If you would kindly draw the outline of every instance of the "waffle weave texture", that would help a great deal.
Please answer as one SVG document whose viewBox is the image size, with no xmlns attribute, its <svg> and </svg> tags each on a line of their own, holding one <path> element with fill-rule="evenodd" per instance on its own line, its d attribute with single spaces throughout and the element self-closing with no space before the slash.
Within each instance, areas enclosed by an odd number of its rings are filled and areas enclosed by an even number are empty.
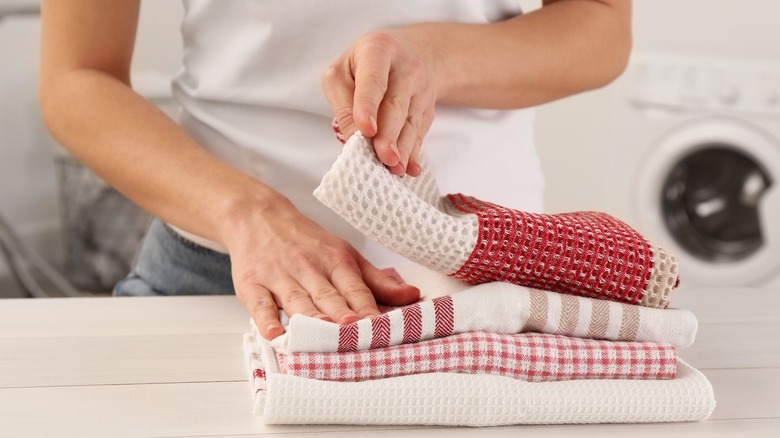
<svg viewBox="0 0 780 438">
<path fill-rule="evenodd" d="M 282 374 L 273 348 L 264 340 L 247 333 L 244 340 L 254 397 L 254 411 L 267 424 L 342 424 L 483 426 L 522 424 L 619 423 L 675 422 L 704 420 L 710 415 L 715 405 L 712 387 L 703 375 L 678 359 L 676 378 L 669 380 L 574 380 L 554 382 L 527 382 L 508 377 L 484 374 L 438 373 L 419 374 L 356 382 L 337 382 L 317 380 Z"/>
<path fill-rule="evenodd" d="M 560 214 L 533 214 L 507 208 L 459 194 L 442 196 L 432 175 L 424 164 L 420 177 L 395 177 L 379 162 L 369 141 L 359 133 L 351 137 L 329 172 L 324 177 L 314 196 L 360 231 L 394 251 L 433 270 L 450 275 L 472 284 L 501 281 L 563 293 L 659 308 L 667 308 L 671 291 L 679 284 L 677 258 L 648 240 L 624 223 L 606 213 L 584 212 Z"/>
</svg>

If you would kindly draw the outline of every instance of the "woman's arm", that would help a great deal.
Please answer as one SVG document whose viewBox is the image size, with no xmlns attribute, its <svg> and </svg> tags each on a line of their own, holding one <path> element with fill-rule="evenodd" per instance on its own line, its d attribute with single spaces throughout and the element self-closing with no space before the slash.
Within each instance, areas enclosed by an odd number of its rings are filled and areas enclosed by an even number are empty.
<svg viewBox="0 0 780 438">
<path fill-rule="evenodd" d="M 469 30 L 448 25 L 427 30 L 441 36 L 445 42 L 437 50 L 441 53 L 451 53 L 442 62 L 447 63 L 442 68 L 446 70 L 439 99 L 442 103 L 462 106 L 488 108 L 519 108 L 537 105 L 574 94 L 606 85 L 622 73 L 626 65 L 631 47 L 630 0 L 545 0 L 544 7 L 531 13 L 493 24 L 480 26 L 468 25 Z"/>
<path fill-rule="evenodd" d="M 97 0 L 49 0 L 42 4 L 42 48 L 40 100 L 45 122 L 55 137 L 77 157 L 115 187 L 146 209 L 153 212 L 164 220 L 194 233 L 222 243 L 226 240 L 220 233 L 225 219 L 247 202 L 246 197 L 253 196 L 252 202 L 266 204 L 278 202 L 278 197 L 271 190 L 212 157 L 181 130 L 178 126 L 147 100 L 133 92 L 130 86 L 130 69 L 140 0 L 101 1 Z"/>
<path fill-rule="evenodd" d="M 425 23 L 368 34 L 362 38 L 326 71 L 323 77 L 323 85 L 342 131 L 347 136 L 359 129 L 366 135 L 374 137 L 374 145 L 380 159 L 397 175 L 418 173 L 419 169 L 415 163 L 423 139 L 433 118 L 434 103 L 470 107 L 504 109 L 533 106 L 607 84 L 619 75 L 625 67 L 631 47 L 630 0 L 546 0 L 542 9 L 492 24 Z"/>
<path fill-rule="evenodd" d="M 380 271 L 369 263 L 346 242 L 327 232 L 297 211 L 286 198 L 254 178 L 240 172 L 211 155 L 153 105 L 131 90 L 130 69 L 140 0 L 44 0 L 42 6 L 42 53 L 40 99 L 44 120 L 56 138 L 77 157 L 132 200 L 167 222 L 220 243 L 229 250 L 237 296 L 253 317 L 261 333 L 269 339 L 281 334 L 277 304 L 289 314 L 299 313 L 344 322 L 379 313 L 373 296 L 390 304 L 403 304 L 418 299 L 419 291 Z"/>
</svg>

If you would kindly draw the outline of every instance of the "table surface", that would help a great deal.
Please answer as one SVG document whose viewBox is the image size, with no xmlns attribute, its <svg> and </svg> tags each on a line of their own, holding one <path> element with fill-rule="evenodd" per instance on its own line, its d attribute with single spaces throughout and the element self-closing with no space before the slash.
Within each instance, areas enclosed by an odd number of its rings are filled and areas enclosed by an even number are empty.
<svg viewBox="0 0 780 438">
<path fill-rule="evenodd" d="M 252 397 L 246 374 L 241 337 L 248 327 L 248 316 L 233 296 L 189 297 L 22 299 L 0 300 L 0 436 L 162 436 L 166 437 L 287 435 L 328 436 L 397 435 L 434 437 L 515 435 L 532 436 L 672 436 L 780 436 L 780 289 L 712 289 L 676 291 L 672 305 L 693 310 L 700 322 L 696 343 L 679 354 L 712 381 L 718 405 L 709 421 L 677 424 L 524 426 L 486 428 L 327 426 L 267 426 L 250 413 Z"/>
</svg>

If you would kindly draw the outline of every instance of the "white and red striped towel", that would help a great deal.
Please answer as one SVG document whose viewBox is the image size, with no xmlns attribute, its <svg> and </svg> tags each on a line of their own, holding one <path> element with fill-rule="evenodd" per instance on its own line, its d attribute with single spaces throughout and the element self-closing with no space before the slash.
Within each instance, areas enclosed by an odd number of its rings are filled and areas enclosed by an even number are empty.
<svg viewBox="0 0 780 438">
<path fill-rule="evenodd" d="M 530 382 L 546 382 L 587 379 L 619 379 L 662 380 L 675 378 L 678 357 L 673 346 L 666 344 L 643 342 L 621 342 L 572 338 L 558 335 L 527 333 L 515 335 L 502 335 L 486 332 L 472 332 L 411 344 L 358 352 L 340 353 L 303 353 L 277 354 L 280 373 L 317 380 L 340 381 L 363 381 L 408 375 L 441 372 L 497 375 Z"/>
<path fill-rule="evenodd" d="M 344 352 L 366 350 L 413 343 L 467 332 L 484 331 L 500 334 L 515 334 L 525 332 L 540 332 L 582 338 L 591 338 L 618 341 L 639 341 L 667 343 L 677 347 L 686 347 L 693 343 L 698 323 L 690 311 L 678 309 L 657 309 L 531 289 L 508 283 L 486 283 L 457 292 L 396 309 L 370 319 L 363 319 L 351 324 L 341 325 L 301 315 L 294 315 L 289 321 L 285 333 L 273 341 L 274 348 L 283 353 L 302 352 Z M 439 273 L 430 275 L 442 277 Z"/>
</svg>

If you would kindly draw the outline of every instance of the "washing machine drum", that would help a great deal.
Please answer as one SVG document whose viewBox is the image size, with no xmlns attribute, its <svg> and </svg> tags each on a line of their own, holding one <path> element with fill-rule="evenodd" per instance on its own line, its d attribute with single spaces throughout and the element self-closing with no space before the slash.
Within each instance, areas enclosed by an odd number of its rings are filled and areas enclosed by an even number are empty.
<svg viewBox="0 0 780 438">
<path fill-rule="evenodd" d="M 780 226 L 780 142 L 758 127 L 741 120 L 719 117 L 698 119 L 680 126 L 663 138 L 646 163 L 641 182 L 640 210 L 650 234 L 657 232 L 662 241 L 681 256 L 681 275 L 696 284 L 761 285 L 780 275 L 780 243 L 777 237 Z"/>
<path fill-rule="evenodd" d="M 681 246 L 692 255 L 705 261 L 720 262 L 730 262 L 743 260 L 756 253 L 765 243 L 759 218 L 758 202 L 773 182 L 769 174 L 751 155 L 731 144 L 713 143 L 702 145 L 680 160 L 670 171 L 662 187 L 661 200 L 663 219 L 670 233 Z"/>
</svg>

